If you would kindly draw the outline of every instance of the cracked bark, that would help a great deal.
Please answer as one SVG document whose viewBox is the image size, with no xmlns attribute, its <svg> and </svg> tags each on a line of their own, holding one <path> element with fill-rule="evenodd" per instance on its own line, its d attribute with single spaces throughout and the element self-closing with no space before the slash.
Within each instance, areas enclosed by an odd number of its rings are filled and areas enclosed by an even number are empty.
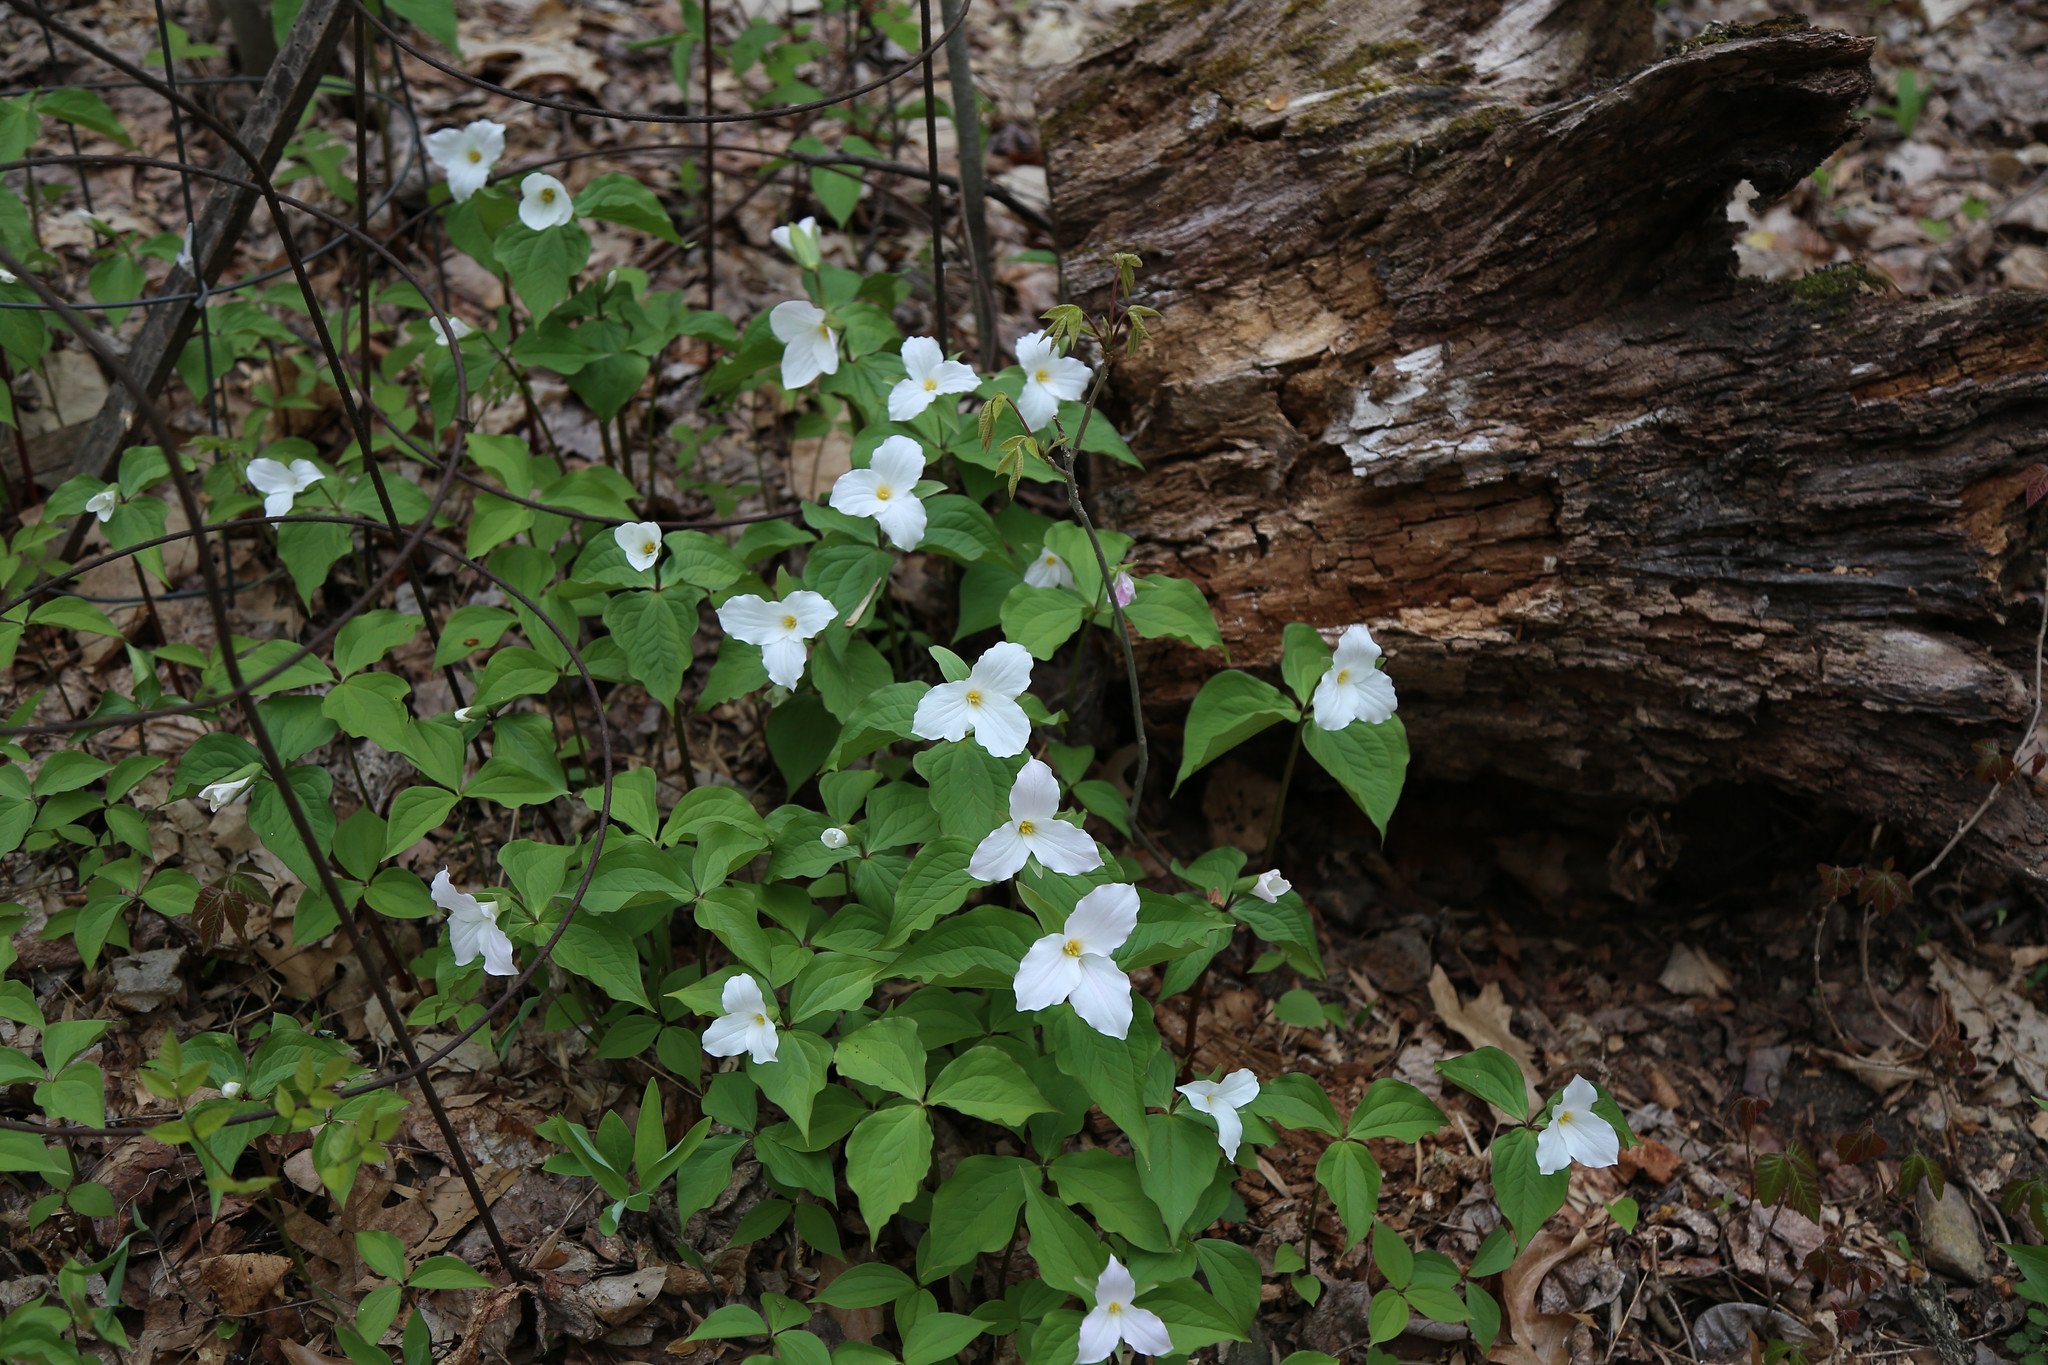
<svg viewBox="0 0 2048 1365">
<path fill-rule="evenodd" d="M 1135 496 L 1105 498 L 1157 567 L 1187 574 L 1210 591 L 1235 661 L 1273 668 L 1284 623 L 1367 621 L 1388 650 L 1421 774 L 1507 776 L 1556 792 L 1670 803 L 1711 784 L 1763 782 L 1940 844 L 1982 794 L 1966 773 L 1973 741 L 2011 747 L 2026 716 L 2044 537 L 2020 501 L 2028 464 L 2048 457 L 2048 298 L 2035 294 L 1908 302 L 1851 267 L 1785 287 L 1735 279 L 1726 204 L 1739 180 L 1781 195 L 1843 141 L 1872 92 L 1868 40 L 1780 22 L 1654 53 L 1643 7 L 1606 0 L 1157 0 L 1041 94 L 1049 175 L 1077 299 L 1100 298 L 1112 248 L 1144 256 L 1140 301 L 1163 310 L 1161 339 L 1122 371 L 1113 398 L 1149 467 Z M 2030 791 L 1997 803 L 1970 849 L 2039 882 L 2048 820 Z M 1160 692 L 1186 698 L 1214 664 L 1187 651 L 1149 660 Z"/>
</svg>

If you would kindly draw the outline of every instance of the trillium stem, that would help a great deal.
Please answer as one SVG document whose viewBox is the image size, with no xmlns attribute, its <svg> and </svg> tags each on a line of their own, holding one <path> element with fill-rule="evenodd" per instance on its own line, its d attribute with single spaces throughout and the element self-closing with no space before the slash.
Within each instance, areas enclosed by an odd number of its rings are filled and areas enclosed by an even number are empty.
<svg viewBox="0 0 2048 1365">
<path fill-rule="evenodd" d="M 1279 788 L 1269 822 L 1261 862 L 1270 867 L 1274 863 L 1283 826 L 1284 815 L 1293 776 L 1307 726 L 1310 721 L 1310 713 L 1305 709 L 1295 732 L 1279 781 Z"/>
</svg>

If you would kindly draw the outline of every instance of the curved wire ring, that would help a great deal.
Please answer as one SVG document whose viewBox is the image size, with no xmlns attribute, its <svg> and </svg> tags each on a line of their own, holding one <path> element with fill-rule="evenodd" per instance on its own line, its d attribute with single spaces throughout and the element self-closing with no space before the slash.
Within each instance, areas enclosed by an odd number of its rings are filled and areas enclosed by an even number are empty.
<svg viewBox="0 0 2048 1365">
<path fill-rule="evenodd" d="M 580 678 L 597 721 L 603 795 L 585 869 L 553 934 L 478 1019 L 431 1053 L 422 1056 L 419 1063 L 358 1082 L 334 1092 L 343 1099 L 402 1084 L 437 1065 L 499 1014 L 547 961 L 582 905 L 610 828 L 614 774 L 609 732 L 595 678 L 576 646 L 537 603 L 500 576 L 438 538 L 426 536 L 420 544 L 478 574 L 534 612 L 566 650 Z M 154 1118 L 149 1123 L 105 1126 L 35 1124 L 21 1120 L 0 1119 L 0 1129 L 34 1133 L 49 1137 L 106 1137 L 147 1135 L 155 1126 L 184 1118 L 183 1112 Z M 86 571 L 98 563 L 123 558 L 172 541 L 252 529 L 260 523 L 253 519 L 206 524 L 156 538 L 70 570 L 66 577 Z M 384 523 L 365 518 L 334 515 L 309 515 L 265 520 L 335 524 L 377 531 L 389 530 Z M 229 1119 L 230 1124 L 262 1122 L 278 1116 L 277 1109 L 252 1111 Z M 117 718 L 122 723 L 148 718 L 131 715 Z M 19 729 L 0 731 L 5 734 L 24 733 Z"/>
<path fill-rule="evenodd" d="M 396 47 L 424 64 L 476 88 L 514 101 L 571 115 L 635 123 L 703 126 L 767 121 L 841 105 L 913 74 L 926 65 L 966 21 L 974 0 L 963 0 L 954 21 L 900 67 L 867 82 L 810 101 L 733 114 L 676 114 L 640 113 L 595 105 L 584 105 L 512 90 L 450 65 L 425 52 L 396 33 L 383 18 L 371 12 L 360 0 L 351 0 L 360 14 Z"/>
<path fill-rule="evenodd" d="M 151 307 L 168 303 L 190 301 L 252 288 L 293 273 L 293 266 L 288 262 L 240 279 L 207 286 L 205 290 L 181 291 L 121 302 L 73 301 L 72 306 L 82 312 L 89 313 Z M 373 216 L 391 205 L 406 181 L 419 169 L 416 141 L 406 138 L 406 152 L 402 170 L 392 177 L 383 195 L 373 200 L 368 211 Z M 303 253 L 302 260 L 309 263 L 339 249 L 347 239 L 338 235 Z M 0 299 L 0 310 L 48 311 L 40 301 Z M 381 91 L 371 91 L 370 97 L 405 113 L 407 122 L 417 127 L 410 110 L 401 101 Z M 100 88 L 143 88 L 138 81 L 102 82 Z M 182 162 L 170 162 L 180 170 L 198 172 L 201 168 Z M 254 79 L 245 77 L 212 78 L 213 84 Z M 79 153 L 75 155 L 88 165 L 95 159 L 93 154 Z M 91 87 L 66 85 L 66 89 Z"/>
</svg>

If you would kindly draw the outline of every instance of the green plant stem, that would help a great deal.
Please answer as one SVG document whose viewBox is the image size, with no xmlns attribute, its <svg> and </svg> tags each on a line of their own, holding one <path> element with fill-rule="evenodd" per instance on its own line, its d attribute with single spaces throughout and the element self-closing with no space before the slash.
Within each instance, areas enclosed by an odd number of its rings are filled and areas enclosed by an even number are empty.
<svg viewBox="0 0 2048 1365">
<path fill-rule="evenodd" d="M 1273 866 L 1282 830 L 1285 810 L 1293 776 L 1311 713 L 1305 709 L 1295 732 L 1282 772 L 1272 814 L 1269 821 L 1261 862 L 1267 867 Z"/>
</svg>

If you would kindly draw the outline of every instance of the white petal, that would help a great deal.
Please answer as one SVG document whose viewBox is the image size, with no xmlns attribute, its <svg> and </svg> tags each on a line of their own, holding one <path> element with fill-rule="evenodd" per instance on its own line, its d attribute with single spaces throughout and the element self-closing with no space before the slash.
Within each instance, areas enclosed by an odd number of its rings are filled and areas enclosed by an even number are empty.
<svg viewBox="0 0 2048 1365">
<path fill-rule="evenodd" d="M 972 367 L 959 361 L 945 361 L 937 369 L 933 377 L 937 380 L 937 394 L 952 395 L 973 392 L 979 387 L 980 381 Z"/>
<path fill-rule="evenodd" d="M 259 458 L 250 461 L 246 472 L 248 481 L 256 492 L 268 494 L 292 489 L 292 476 L 288 468 L 281 462 L 270 458 Z"/>
<path fill-rule="evenodd" d="M 994 693 L 1010 699 L 1029 689 L 1033 661 L 1032 656 L 1023 646 L 1005 641 L 991 647 L 980 656 L 971 670 L 968 682 L 986 694 Z"/>
<path fill-rule="evenodd" d="M 487 975 L 500 976 L 513 976 L 518 971 L 514 961 L 512 941 L 494 922 L 486 922 L 479 926 L 479 943 L 482 951 L 484 970 Z"/>
<path fill-rule="evenodd" d="M 829 503 L 833 509 L 847 515 L 879 518 L 889 505 L 875 495 L 885 482 L 877 471 L 870 469 L 850 470 L 836 479 L 830 494 Z M 896 492 L 892 487 L 892 500 Z"/>
<path fill-rule="evenodd" d="M 1242 1122 L 1235 1107 L 1219 1104 L 1212 1108 L 1211 1113 L 1217 1125 L 1219 1145 L 1227 1160 L 1235 1161 L 1242 1138 Z"/>
<path fill-rule="evenodd" d="M 703 1050 L 709 1055 L 721 1057 L 735 1056 L 748 1050 L 753 1026 L 751 1015 L 727 1014 L 714 1021 L 705 1029 L 702 1040 Z"/>
<path fill-rule="evenodd" d="M 461 151 L 470 143 L 465 130 L 452 127 L 437 128 L 425 136 L 424 143 L 429 158 L 439 165 L 448 167 L 461 158 Z"/>
<path fill-rule="evenodd" d="M 785 343 L 781 364 L 782 383 L 784 388 L 794 390 L 808 385 L 821 375 L 835 373 L 838 366 L 837 333 L 828 329 L 821 335 L 814 329 Z"/>
<path fill-rule="evenodd" d="M 1008 804 L 1012 821 L 1034 820 L 1049 820 L 1057 813 L 1060 795 L 1057 780 L 1049 766 L 1037 759 L 1031 759 L 1024 765 L 1013 782 Z"/>
<path fill-rule="evenodd" d="M 1114 1302 L 1127 1306 L 1136 1295 L 1135 1282 L 1129 1271 L 1117 1257 L 1111 1254 L 1095 1285 L 1094 1297 L 1098 1305 Z"/>
<path fill-rule="evenodd" d="M 1065 936 L 1054 933 L 1034 942 L 1022 959 L 1013 982 L 1018 1011 L 1023 1012 L 1041 1010 L 1066 999 L 1079 983 L 1081 974 L 1080 959 L 1064 952 Z"/>
<path fill-rule="evenodd" d="M 483 917 L 485 913 L 481 904 L 475 897 L 454 887 L 448 871 L 444 867 L 434 878 L 430 886 L 430 897 L 436 905 L 451 916 Z"/>
<path fill-rule="evenodd" d="M 1187 1098 L 1194 1107 L 1204 1113 L 1211 1112 L 1215 1105 L 1220 1089 L 1218 1082 L 1208 1080 L 1197 1080 L 1177 1087 L 1178 1092 Z"/>
<path fill-rule="evenodd" d="M 1357 718 L 1358 689 L 1350 683 L 1337 681 L 1340 670 L 1333 666 L 1318 682 L 1312 697 L 1315 724 L 1322 730 L 1341 730 Z"/>
<path fill-rule="evenodd" d="M 1138 1353 L 1151 1356 L 1166 1356 L 1174 1353 L 1170 1337 L 1162 1319 L 1149 1309 L 1127 1306 L 1122 1314 L 1122 1336 Z"/>
<path fill-rule="evenodd" d="M 448 936 L 453 962 L 458 966 L 465 966 L 477 959 L 484 952 L 482 940 L 483 932 L 489 926 L 488 921 L 478 918 L 451 916 L 447 926 Z"/>
<path fill-rule="evenodd" d="M 1106 1359 L 1115 1351 L 1120 1339 L 1115 1320 L 1105 1308 L 1097 1307 L 1085 1315 L 1080 1326 L 1078 1340 L 1077 1365 L 1089 1365 Z"/>
<path fill-rule="evenodd" d="M 1073 401 L 1082 398 L 1093 372 L 1088 365 L 1071 357 L 1059 357 L 1047 363 L 1050 375 L 1042 387 L 1055 399 Z"/>
<path fill-rule="evenodd" d="M 781 623 L 782 612 L 756 594 L 741 594 L 730 598 L 716 609 L 716 614 L 721 626 L 727 635 L 747 643 L 762 645 L 781 637 L 785 631 Z"/>
<path fill-rule="evenodd" d="M 805 335 L 814 334 L 817 326 L 826 316 L 823 310 L 803 300 L 789 300 L 776 305 L 770 312 L 770 330 L 780 340 L 787 343 Z"/>
<path fill-rule="evenodd" d="M 1360 675 L 1355 706 L 1357 717 L 1370 724 L 1381 724 L 1396 713 L 1398 702 L 1394 683 L 1385 671 L 1373 668 Z"/>
<path fill-rule="evenodd" d="M 802 640 L 785 636 L 766 642 L 760 646 L 764 666 L 771 682 L 779 686 L 793 689 L 801 679 L 807 660 L 807 646 Z"/>
<path fill-rule="evenodd" d="M 965 700 L 970 683 L 963 681 L 935 685 L 920 699 L 913 716 L 913 733 L 916 737 L 931 740 L 957 741 L 963 739 L 974 724 L 974 711 Z"/>
<path fill-rule="evenodd" d="M 1569 1168 L 1572 1159 L 1564 1134 L 1557 1123 L 1552 1122 L 1539 1133 L 1536 1146 L 1536 1158 L 1539 1172 L 1544 1175 L 1551 1175 Z"/>
<path fill-rule="evenodd" d="M 970 877 L 983 882 L 1003 881 L 1015 876 L 1024 866 L 1030 851 L 1025 842 L 1018 836 L 1015 825 L 1006 823 L 988 834 L 977 846 L 967 870 Z"/>
<path fill-rule="evenodd" d="M 291 512 L 295 501 L 295 494 L 289 489 L 278 491 L 267 496 L 264 505 L 265 516 L 271 518 L 283 517 Z"/>
<path fill-rule="evenodd" d="M 302 458 L 293 460 L 288 470 L 292 491 L 299 492 L 322 480 L 324 476 L 316 464 Z"/>
<path fill-rule="evenodd" d="M 1079 977 L 1068 997 L 1077 1014 L 1092 1028 L 1106 1036 L 1126 1039 L 1133 1015 L 1132 993 L 1129 978 L 1110 958 L 1091 952 L 1079 957 Z"/>
<path fill-rule="evenodd" d="M 752 1061 L 757 1064 L 766 1064 L 777 1060 L 779 1045 L 779 1032 L 773 1022 L 750 1022 L 746 1042 L 747 1049 Z"/>
<path fill-rule="evenodd" d="M 457 202 L 466 201 L 479 189 L 488 183 L 491 167 L 488 161 L 470 161 L 465 155 L 445 165 L 446 177 L 452 199 Z"/>
<path fill-rule="evenodd" d="M 1064 875 L 1078 875 L 1102 866 L 1102 858 L 1095 840 L 1083 830 L 1063 820 L 1051 818 L 1036 823 L 1028 842 L 1032 853 L 1047 870 Z"/>
<path fill-rule="evenodd" d="M 1062 930 L 1065 937 L 1079 940 L 1088 952 L 1108 956 L 1122 946 L 1134 930 L 1139 912 L 1139 897 L 1135 886 L 1119 883 L 1096 887 L 1080 898 Z"/>
<path fill-rule="evenodd" d="M 1557 1108 L 1578 1111 L 1589 1111 L 1599 1098 L 1597 1088 L 1581 1075 L 1575 1074 L 1571 1081 L 1562 1091 Z"/>
<path fill-rule="evenodd" d="M 795 616 L 797 620 L 796 633 L 800 638 L 807 640 L 817 635 L 833 623 L 838 617 L 837 609 L 828 598 L 812 590 L 797 590 L 779 604 L 785 614 Z"/>
<path fill-rule="evenodd" d="M 1368 627 L 1361 624 L 1348 627 L 1343 631 L 1333 652 L 1334 667 L 1357 667 L 1363 665 L 1371 665 L 1381 657 L 1382 651 L 1373 638 Z"/>
<path fill-rule="evenodd" d="M 1032 369 L 1053 354 L 1053 347 L 1044 330 L 1039 330 L 1020 337 L 1015 344 L 1015 352 L 1019 365 L 1029 374 Z"/>
<path fill-rule="evenodd" d="M 926 389 L 920 380 L 905 378 L 891 387 L 887 402 L 889 420 L 897 422 L 909 422 L 924 412 L 936 398 L 936 392 Z"/>
<path fill-rule="evenodd" d="M 566 186 L 554 176 L 535 171 L 521 181 L 522 199 L 519 209 L 519 218 L 531 231 L 544 231 L 568 223 L 574 216 L 573 204 Z"/>
<path fill-rule="evenodd" d="M 927 525 L 928 517 L 923 502 L 914 495 L 907 492 L 897 492 L 888 503 L 880 504 L 881 510 L 874 515 L 881 528 L 895 547 L 906 552 L 916 549 L 921 542 Z"/>
<path fill-rule="evenodd" d="M 1024 751 L 1029 743 L 1030 723 L 1023 709 L 1013 701 L 1002 697 L 985 697 L 981 706 L 973 709 L 973 726 L 976 739 L 990 755 L 1001 758 L 1014 756 Z"/>
<path fill-rule="evenodd" d="M 902 493 L 909 493 L 924 474 L 926 461 L 923 449 L 915 440 L 901 435 L 892 435 L 879 444 L 870 458 L 870 468 L 878 472 L 886 483 Z"/>
<path fill-rule="evenodd" d="M 721 1006 L 729 1014 L 740 1014 L 750 1017 L 758 1013 L 765 1013 L 765 1001 L 759 985 L 751 975 L 738 972 L 724 983 L 721 993 Z"/>
<path fill-rule="evenodd" d="M 653 522 L 626 523 L 613 529 L 614 540 L 625 555 L 630 566 L 637 571 L 644 571 L 652 567 L 659 557 L 662 539 L 659 526 Z"/>
<path fill-rule="evenodd" d="M 1217 1099 L 1233 1108 L 1240 1108 L 1252 1102 L 1260 1092 L 1260 1084 L 1255 1074 L 1249 1069 L 1241 1068 L 1225 1076 L 1216 1091 Z"/>
<path fill-rule="evenodd" d="M 1057 415 L 1058 399 L 1043 386 L 1033 382 L 1027 382 L 1020 393 L 1016 404 L 1019 415 L 1027 429 L 1035 432 L 1043 427 Z"/>
<path fill-rule="evenodd" d="M 916 381 L 921 381 L 944 363 L 943 353 L 936 339 L 929 337 L 911 337 L 904 342 L 900 353 L 907 376 Z"/>
</svg>

